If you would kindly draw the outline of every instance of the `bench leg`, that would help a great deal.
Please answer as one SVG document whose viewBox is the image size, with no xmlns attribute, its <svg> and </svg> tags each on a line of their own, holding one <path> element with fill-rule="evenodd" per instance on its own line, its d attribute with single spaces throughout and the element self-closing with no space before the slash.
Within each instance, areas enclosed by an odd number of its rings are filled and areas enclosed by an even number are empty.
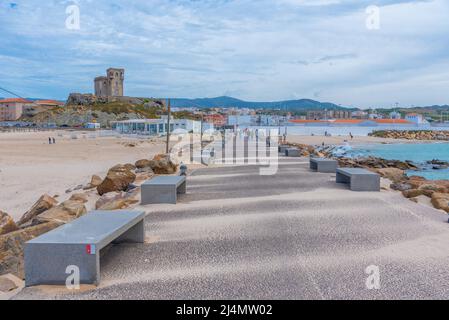
<svg viewBox="0 0 449 320">
<path fill-rule="evenodd" d="M 185 194 L 186 192 L 186 181 L 182 183 L 178 188 L 177 193 L 180 194 Z"/>
<path fill-rule="evenodd" d="M 376 176 L 361 176 L 359 177 L 354 177 L 351 179 L 351 183 L 350 187 L 352 191 L 372 191 L 379 192 L 380 190 L 380 177 Z"/>
<path fill-rule="evenodd" d="M 114 243 L 144 243 L 145 239 L 144 223 L 144 219 L 142 221 L 132 227 L 118 238 L 117 239 L 112 242 Z"/>
<path fill-rule="evenodd" d="M 329 163 L 321 163 L 318 167 L 318 171 L 322 173 L 335 173 L 337 168 L 337 164 L 336 163 L 332 163 L 328 162 Z"/>
<path fill-rule="evenodd" d="M 336 174 L 336 183 L 343 183 L 348 184 L 348 183 L 350 184 L 351 183 L 350 178 L 338 172 Z"/>
<path fill-rule="evenodd" d="M 176 204 L 177 200 L 177 189 L 172 186 L 160 186 L 162 185 L 147 186 L 143 185 L 141 189 L 141 205 L 154 204 L 159 204 L 163 203 Z"/>
<path fill-rule="evenodd" d="M 96 250 L 94 254 L 89 254 L 86 249 L 86 245 L 48 244 L 26 244 L 25 249 L 25 286 L 46 285 L 65 285 L 68 278 L 71 274 L 66 272 L 69 266 L 76 266 L 79 270 L 79 278 L 80 284 L 93 284 L 97 285 L 100 281 L 100 265 L 99 250 Z"/>
</svg>

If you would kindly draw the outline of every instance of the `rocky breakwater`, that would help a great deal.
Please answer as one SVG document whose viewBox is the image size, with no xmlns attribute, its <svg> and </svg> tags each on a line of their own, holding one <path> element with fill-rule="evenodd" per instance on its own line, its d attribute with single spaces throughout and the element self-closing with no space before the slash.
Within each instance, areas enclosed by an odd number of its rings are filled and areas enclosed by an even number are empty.
<svg viewBox="0 0 449 320">
<path fill-rule="evenodd" d="M 88 210 L 86 206 L 92 203 L 92 209 L 105 210 L 114 210 L 128 208 L 139 202 L 140 192 L 140 184 L 158 174 L 175 174 L 178 168 L 177 164 L 173 163 L 168 155 L 160 154 L 151 159 L 142 159 L 133 164 L 119 164 L 109 169 L 105 178 L 94 175 L 85 186 L 81 185 L 69 190 L 70 195 L 69 199 L 59 203 L 56 198 L 48 195 L 42 195 L 30 209 L 16 222 L 7 213 L 0 211 L 0 275 L 11 274 L 23 279 L 24 275 L 23 262 L 23 247 L 26 242 L 86 214 Z"/>
<path fill-rule="evenodd" d="M 392 182 L 390 188 L 401 192 L 407 198 L 414 202 L 418 202 L 420 197 L 427 197 L 430 201 L 434 208 L 442 210 L 449 214 L 449 180 L 428 180 L 422 177 L 416 176 L 407 176 L 405 171 L 412 170 L 420 170 L 420 167 L 410 161 L 389 160 L 372 156 L 357 158 L 352 158 L 341 156 L 337 157 L 334 152 L 337 146 L 317 146 L 317 147 L 299 144 L 289 143 L 289 145 L 299 148 L 303 156 L 315 156 L 336 159 L 339 163 L 339 167 L 348 167 L 363 168 L 378 173 L 384 178 L 388 179 Z M 426 163 L 434 169 L 444 169 L 449 167 L 449 163 L 444 161 L 436 160 L 431 160 Z"/>
<path fill-rule="evenodd" d="M 48 195 L 43 195 L 22 217 L 16 224 L 8 214 L 1 212 L 0 229 L 0 275 L 2 275 L 10 273 L 20 278 L 24 278 L 23 261 L 23 251 L 24 243 L 61 225 L 79 217 L 87 212 L 84 202 L 79 199 L 71 199 L 58 204 L 57 200 Z"/>
<path fill-rule="evenodd" d="M 401 130 L 382 130 L 378 131 L 375 131 L 369 134 L 369 136 L 375 137 L 395 139 L 416 140 L 432 140 L 445 141 L 449 141 L 449 131 L 442 131 L 420 130 L 409 130 L 405 131 Z"/>
</svg>

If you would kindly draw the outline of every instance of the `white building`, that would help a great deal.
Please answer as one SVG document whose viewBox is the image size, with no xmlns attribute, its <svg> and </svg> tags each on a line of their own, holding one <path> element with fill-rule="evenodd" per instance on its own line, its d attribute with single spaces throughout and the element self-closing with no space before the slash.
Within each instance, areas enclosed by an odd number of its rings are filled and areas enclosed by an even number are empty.
<svg viewBox="0 0 449 320">
<path fill-rule="evenodd" d="M 132 134 L 155 135 L 163 135 L 167 133 L 167 118 L 163 119 L 139 119 L 119 121 L 115 121 L 111 123 L 112 129 L 116 131 L 121 133 Z M 181 129 L 188 132 L 199 133 L 201 130 L 201 122 L 192 120 L 184 119 L 171 119 L 170 122 L 170 132 L 175 133 L 177 129 Z M 203 123 L 203 130 L 206 130 L 205 125 L 208 125 Z"/>
<path fill-rule="evenodd" d="M 253 123 L 253 119 L 251 115 L 229 115 L 228 118 L 228 125 L 243 126 L 250 125 Z"/>
<path fill-rule="evenodd" d="M 419 125 L 419 124 L 423 124 L 427 123 L 427 122 L 421 114 L 414 113 L 410 113 L 405 116 L 405 120 L 412 122 Z"/>
<path fill-rule="evenodd" d="M 398 112 L 394 111 L 389 114 L 390 118 L 390 119 L 394 119 L 396 120 L 401 119 L 401 114 Z"/>
</svg>

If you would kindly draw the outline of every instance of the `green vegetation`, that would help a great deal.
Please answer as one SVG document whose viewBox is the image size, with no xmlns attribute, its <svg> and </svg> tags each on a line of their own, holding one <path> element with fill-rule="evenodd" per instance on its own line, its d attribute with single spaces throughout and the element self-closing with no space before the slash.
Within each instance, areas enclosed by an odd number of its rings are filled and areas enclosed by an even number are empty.
<svg viewBox="0 0 449 320">
<path fill-rule="evenodd" d="M 172 115 L 174 119 L 187 119 L 200 121 L 201 120 L 201 116 L 198 114 L 194 114 L 193 112 L 187 111 L 181 111 L 177 112 L 172 112 Z"/>
<path fill-rule="evenodd" d="M 156 104 L 148 106 L 145 104 L 134 105 L 134 104 L 119 102 L 112 102 L 108 103 L 100 104 L 95 104 L 89 108 L 93 111 L 98 111 L 115 114 L 116 115 L 126 113 L 135 113 L 149 119 L 153 119 L 160 118 L 160 116 L 163 112 L 163 108 L 161 104 Z"/>
</svg>

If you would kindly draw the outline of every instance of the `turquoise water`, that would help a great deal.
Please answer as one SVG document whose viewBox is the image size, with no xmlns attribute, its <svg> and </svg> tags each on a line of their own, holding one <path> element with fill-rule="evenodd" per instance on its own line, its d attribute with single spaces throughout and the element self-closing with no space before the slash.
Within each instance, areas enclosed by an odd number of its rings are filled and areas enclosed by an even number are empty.
<svg viewBox="0 0 449 320">
<path fill-rule="evenodd" d="M 401 161 L 409 160 L 420 165 L 425 165 L 426 161 L 435 159 L 449 161 L 449 143 L 429 143 L 425 144 L 393 144 L 369 145 L 353 147 L 347 154 L 354 156 L 369 155 L 388 159 L 403 160 Z M 449 179 L 449 169 L 435 170 L 428 168 L 424 168 L 423 170 L 417 171 L 409 171 L 407 175 L 419 175 L 432 180 L 445 179 Z"/>
</svg>

